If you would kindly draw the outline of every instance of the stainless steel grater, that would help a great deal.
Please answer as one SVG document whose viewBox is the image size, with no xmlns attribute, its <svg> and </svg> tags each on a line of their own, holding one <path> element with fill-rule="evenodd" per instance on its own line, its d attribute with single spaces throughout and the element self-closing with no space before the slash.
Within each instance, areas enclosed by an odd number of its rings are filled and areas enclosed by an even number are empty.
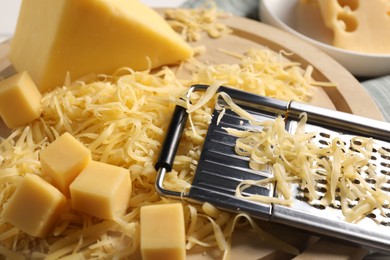
<svg viewBox="0 0 390 260">
<path fill-rule="evenodd" d="M 288 225 L 319 234 L 338 238 L 359 244 L 365 247 L 383 252 L 390 253 L 390 206 L 385 207 L 386 213 L 384 217 L 374 212 L 357 223 L 349 223 L 343 220 L 339 209 L 330 207 L 325 208 L 320 205 L 309 205 L 305 200 L 305 192 L 296 186 L 292 188 L 295 200 L 292 206 L 285 206 L 273 204 L 268 205 L 239 198 L 234 195 L 236 187 L 241 181 L 249 179 L 257 180 L 269 177 L 271 173 L 266 170 L 262 171 L 255 171 L 249 168 L 247 157 L 237 155 L 234 150 L 236 137 L 229 135 L 222 127 L 228 127 L 242 130 L 252 127 L 246 120 L 240 117 L 231 110 L 226 110 L 224 115 L 217 125 L 217 120 L 220 110 L 214 110 L 199 162 L 189 192 L 183 193 L 165 189 L 163 184 L 165 174 L 171 171 L 174 159 L 187 118 L 186 108 L 176 106 L 158 161 L 155 166 L 158 171 L 156 186 L 158 193 L 162 196 L 185 199 L 197 202 L 208 202 L 222 209 L 235 212 L 245 212 L 256 218 L 282 224 Z M 285 116 L 286 128 L 289 132 L 293 132 L 297 125 L 301 113 L 306 112 L 308 116 L 306 127 L 307 132 L 318 132 L 315 140 L 319 145 L 334 136 L 338 136 L 348 143 L 353 136 L 361 136 L 372 137 L 380 147 L 375 147 L 376 151 L 381 148 L 390 152 L 390 124 L 350 114 L 312 106 L 293 101 L 286 102 L 225 87 L 220 87 L 219 91 L 225 92 L 241 107 L 254 116 L 260 121 L 274 119 L 279 115 Z M 390 158 L 377 153 L 371 159 L 377 166 L 376 174 L 386 177 L 387 183 L 381 188 L 390 194 Z M 256 187 L 245 190 L 250 194 L 260 194 L 272 197 L 277 195 L 274 188 Z M 191 87 L 190 91 L 206 91 L 207 85 L 196 85 Z M 319 188 L 319 195 L 324 192 Z M 221 104 L 225 101 L 218 99 Z"/>
</svg>

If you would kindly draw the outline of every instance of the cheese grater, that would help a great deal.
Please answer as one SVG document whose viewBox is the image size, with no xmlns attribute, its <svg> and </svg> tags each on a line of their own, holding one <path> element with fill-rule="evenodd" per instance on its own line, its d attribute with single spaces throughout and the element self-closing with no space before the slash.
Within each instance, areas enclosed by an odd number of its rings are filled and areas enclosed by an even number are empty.
<svg viewBox="0 0 390 260">
<path fill-rule="evenodd" d="M 292 206 L 286 206 L 274 204 L 265 204 L 236 197 L 235 192 L 237 185 L 244 180 L 260 180 L 271 176 L 271 172 L 267 170 L 257 171 L 250 169 L 248 163 L 250 158 L 237 155 L 234 149 L 237 137 L 228 134 L 223 128 L 227 127 L 242 130 L 247 130 L 253 127 L 248 121 L 240 117 L 231 110 L 227 109 L 218 123 L 217 122 L 221 109 L 214 109 L 212 119 L 206 137 L 194 177 L 188 192 L 181 192 L 165 189 L 163 184 L 165 175 L 172 170 L 173 163 L 184 127 L 188 116 L 185 108 L 176 105 L 159 158 L 155 166 L 158 171 L 156 186 L 157 191 L 161 196 L 184 199 L 198 203 L 208 202 L 221 209 L 234 212 L 244 212 L 259 219 L 287 225 L 325 236 L 329 236 L 355 243 L 374 250 L 390 253 L 390 207 L 385 205 L 386 217 L 374 212 L 357 223 L 349 223 L 343 220 L 341 210 L 336 207 L 324 207 L 319 204 L 308 204 L 305 200 L 305 193 L 297 186 L 293 186 L 294 202 Z M 347 143 L 355 136 L 373 137 L 376 146 L 371 161 L 377 166 L 375 174 L 386 177 L 387 182 L 383 185 L 382 189 L 390 194 L 390 158 L 378 153 L 379 148 L 390 152 L 390 124 L 342 112 L 317 107 L 293 101 L 287 102 L 221 86 L 218 91 L 227 93 L 235 103 L 255 117 L 257 121 L 272 120 L 280 115 L 285 118 L 286 131 L 292 132 L 296 129 L 301 113 L 306 112 L 308 120 L 305 127 L 306 132 L 317 132 L 315 140 L 319 145 L 337 136 Z M 275 187 L 270 186 L 264 187 L 252 186 L 244 191 L 249 194 L 259 194 L 273 197 L 277 196 Z M 195 85 L 190 88 L 189 92 L 206 90 L 208 85 Z M 224 106 L 224 100 L 220 97 L 217 102 Z M 324 191 L 318 188 L 319 195 L 324 195 Z"/>
</svg>

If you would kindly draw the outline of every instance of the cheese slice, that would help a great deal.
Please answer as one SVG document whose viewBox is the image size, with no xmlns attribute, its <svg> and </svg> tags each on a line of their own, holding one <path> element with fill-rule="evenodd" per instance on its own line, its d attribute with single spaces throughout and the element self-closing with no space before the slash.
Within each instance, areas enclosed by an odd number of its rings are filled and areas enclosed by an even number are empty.
<svg viewBox="0 0 390 260">
<path fill-rule="evenodd" d="M 125 66 L 137 70 L 143 70 L 169 64 L 173 64 L 188 58 L 193 54 L 193 50 L 168 24 L 158 13 L 143 4 L 138 0 L 23 0 L 20 11 L 14 38 L 11 45 L 10 60 L 17 71 L 27 70 L 39 88 L 43 92 L 63 84 L 67 71 L 73 79 L 91 73 L 113 73 L 119 68 Z"/>
<path fill-rule="evenodd" d="M 29 75 L 25 70 L 15 75 L 0 82 L 0 115 L 8 128 L 14 128 L 27 123 L 39 117 L 41 113 L 41 94 Z"/>
<path fill-rule="evenodd" d="M 140 214 L 140 222 L 141 226 L 140 233 L 140 242 L 142 258 L 144 260 L 182 260 L 186 259 L 185 242 L 185 231 L 183 207 L 181 203 L 172 203 L 168 204 L 155 204 L 141 207 Z"/>
<path fill-rule="evenodd" d="M 19 228 L 19 229 L 32 236 L 43 237 L 49 233 L 60 219 L 61 214 L 65 212 L 67 203 L 65 196 L 53 186 L 37 175 L 29 173 L 24 176 L 22 181 L 8 202 L 4 205 L 3 216 L 4 220 Z"/>
<path fill-rule="evenodd" d="M 66 197 L 70 197 L 69 186 L 92 159 L 90 150 L 70 134 L 66 132 L 41 151 L 40 156 L 41 168 L 44 175 L 50 176 L 53 185 L 59 189 Z"/>
<path fill-rule="evenodd" d="M 337 47 L 359 52 L 379 54 L 390 54 L 390 2 L 387 0 L 352 0 L 348 1 L 332 0 L 318 0 L 325 25 L 334 31 L 333 45 Z"/>
</svg>

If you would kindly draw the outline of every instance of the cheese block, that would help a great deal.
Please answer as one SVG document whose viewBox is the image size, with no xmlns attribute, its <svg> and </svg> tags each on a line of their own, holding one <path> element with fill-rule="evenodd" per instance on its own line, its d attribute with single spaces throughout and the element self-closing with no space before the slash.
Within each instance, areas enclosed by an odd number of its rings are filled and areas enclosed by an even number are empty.
<svg viewBox="0 0 390 260">
<path fill-rule="evenodd" d="M 49 183 L 39 176 L 31 173 L 25 175 L 15 192 L 4 206 L 3 217 L 5 221 L 19 228 L 19 229 L 32 236 L 40 237 L 44 237 L 53 229 L 55 225 L 60 219 L 61 214 L 65 211 L 67 202 L 64 195 Z"/>
<path fill-rule="evenodd" d="M 334 32 L 333 45 L 337 47 L 359 52 L 379 54 L 390 54 L 390 24 L 390 4 L 388 0 L 373 0 L 369 1 L 363 0 L 352 0 L 348 1 L 332 0 L 318 0 L 325 25 Z"/>
<path fill-rule="evenodd" d="M 171 203 L 169 204 L 155 204 L 141 207 L 140 214 L 140 243 L 142 258 L 144 260 L 182 260 L 186 259 L 185 240 L 185 229 L 183 207 L 181 203 Z"/>
<path fill-rule="evenodd" d="M 130 174 L 128 170 L 120 167 L 100 162 L 91 161 L 70 185 L 71 202 L 72 208 L 103 219 L 113 219 L 117 216 L 123 214 L 127 208 L 131 193 L 131 183 Z"/>
<path fill-rule="evenodd" d="M 143 4 L 138 0 L 23 0 L 21 7 L 13 40 L 11 44 L 10 60 L 17 71 L 27 70 L 39 88 L 42 93 L 56 86 L 62 85 L 68 71 L 73 79 L 90 73 L 111 73 L 124 66 L 137 70 L 144 70 L 178 62 L 189 58 L 193 53 L 192 49 L 168 24 L 158 13 Z"/>
<path fill-rule="evenodd" d="M 41 94 L 29 75 L 25 70 L 15 75 L 0 82 L 0 116 L 8 128 L 14 128 L 27 123 L 39 117 L 41 113 Z"/>
<path fill-rule="evenodd" d="M 66 132 L 41 151 L 40 156 L 41 168 L 44 175 L 50 176 L 53 185 L 59 189 L 66 197 L 70 197 L 69 186 L 92 159 L 90 150 L 70 134 Z"/>
</svg>

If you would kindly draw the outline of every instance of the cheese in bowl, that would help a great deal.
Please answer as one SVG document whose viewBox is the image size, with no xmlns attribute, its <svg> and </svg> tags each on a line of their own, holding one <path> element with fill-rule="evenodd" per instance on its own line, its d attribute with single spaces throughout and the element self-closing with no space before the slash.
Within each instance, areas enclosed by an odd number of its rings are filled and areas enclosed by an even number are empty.
<svg viewBox="0 0 390 260">
<path fill-rule="evenodd" d="M 364 53 L 381 54 L 390 54 L 390 34 L 384 32 L 390 32 L 390 5 L 389 1 L 383 0 L 375 0 L 371 1 L 359 0 L 352 0 L 348 1 L 342 0 L 318 0 L 319 7 L 321 11 L 325 25 L 333 31 L 333 45 L 340 48 Z"/>
</svg>

